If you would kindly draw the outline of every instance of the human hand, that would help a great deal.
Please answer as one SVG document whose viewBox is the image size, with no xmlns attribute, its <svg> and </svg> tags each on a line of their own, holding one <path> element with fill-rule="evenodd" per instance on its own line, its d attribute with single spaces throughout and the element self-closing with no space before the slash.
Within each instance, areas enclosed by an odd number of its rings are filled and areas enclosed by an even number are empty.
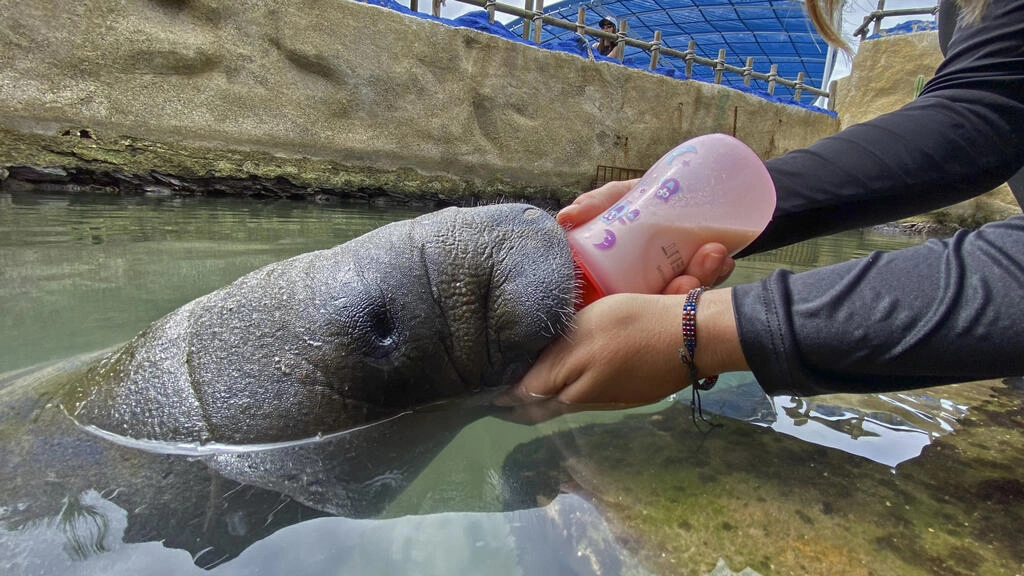
<svg viewBox="0 0 1024 576">
<path fill-rule="evenodd" d="M 506 417 L 514 421 L 536 423 L 571 411 L 620 408 L 655 402 L 689 385 L 691 376 L 679 356 L 682 339 L 680 319 L 685 296 L 667 295 L 615 294 L 598 300 L 578 312 L 571 332 L 548 346 L 521 381 L 495 404 L 514 408 Z M 707 291 L 701 298 L 696 325 L 698 343 L 694 360 L 700 370 L 698 378 L 729 371 L 748 369 L 739 341 L 729 289 Z"/>
<path fill-rule="evenodd" d="M 527 398 L 556 398 L 564 403 L 579 404 L 629 406 L 655 402 L 688 385 L 688 373 L 678 354 L 681 343 L 679 316 L 685 296 L 626 294 L 613 294 L 595 301 L 577 314 L 571 334 L 555 341 L 545 349 L 531 369 L 515 388 Z"/>
<path fill-rule="evenodd" d="M 692 257 L 690 262 L 679 276 L 670 281 L 663 291 L 663 294 L 685 294 L 690 290 L 699 286 L 714 286 L 723 282 L 730 276 L 735 267 L 735 262 L 729 255 L 728 250 L 723 244 L 712 242 L 700 246 Z M 594 190 L 582 194 L 557 214 L 556 219 L 563 228 L 569 229 L 583 224 L 606 211 L 623 197 L 640 179 L 609 182 Z"/>
</svg>

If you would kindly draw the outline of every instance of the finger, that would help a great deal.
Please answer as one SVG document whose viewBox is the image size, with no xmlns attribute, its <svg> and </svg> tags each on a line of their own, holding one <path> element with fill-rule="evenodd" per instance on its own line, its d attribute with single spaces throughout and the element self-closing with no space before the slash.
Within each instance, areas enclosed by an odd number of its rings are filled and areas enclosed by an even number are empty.
<svg viewBox="0 0 1024 576">
<path fill-rule="evenodd" d="M 729 257 L 727 248 L 723 245 L 718 243 L 707 243 L 698 248 L 686 269 L 686 274 L 674 278 L 663 290 L 662 294 L 684 294 L 689 291 L 700 286 L 714 286 L 726 280 L 731 274 L 735 267 L 735 262 Z"/>
<path fill-rule="evenodd" d="M 693 256 L 690 263 L 686 269 L 686 273 L 699 279 L 703 285 L 712 285 L 722 273 L 726 262 L 729 258 L 728 249 L 721 243 L 711 242 L 700 246 Z"/>
<path fill-rule="evenodd" d="M 699 279 L 693 276 L 687 275 L 683 275 L 672 279 L 667 286 L 663 289 L 662 293 L 666 295 L 679 295 L 686 294 L 693 289 L 703 285 Z"/>
<path fill-rule="evenodd" d="M 728 258 L 725 262 L 723 266 L 723 270 L 721 273 L 712 285 L 716 286 L 726 281 L 731 275 L 735 269 L 736 263 L 732 258 Z"/>
<path fill-rule="evenodd" d="M 492 404 L 498 407 L 512 407 L 540 402 L 552 398 L 552 396 L 532 392 L 528 389 L 520 382 L 510 387 L 493 399 Z"/>
<path fill-rule="evenodd" d="M 596 189 L 578 196 L 573 203 L 561 210 L 556 217 L 558 223 L 564 227 L 569 228 L 580 225 L 594 218 L 606 210 L 625 195 L 640 179 L 609 182 Z"/>
<path fill-rule="evenodd" d="M 567 350 L 568 343 L 563 337 L 556 340 L 543 350 L 537 360 L 523 378 L 509 390 L 510 398 L 516 400 L 518 404 L 532 403 L 549 399 L 555 397 L 561 390 L 567 381 L 558 379 L 558 369 L 559 360 Z"/>
</svg>

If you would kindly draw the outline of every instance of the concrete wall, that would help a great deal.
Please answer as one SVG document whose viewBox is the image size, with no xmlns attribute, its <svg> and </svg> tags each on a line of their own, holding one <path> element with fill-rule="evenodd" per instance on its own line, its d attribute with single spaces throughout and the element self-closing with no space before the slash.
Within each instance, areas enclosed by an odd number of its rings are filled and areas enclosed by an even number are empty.
<svg viewBox="0 0 1024 576">
<path fill-rule="evenodd" d="M 877 116 L 897 109 L 913 99 L 918 76 L 923 76 L 924 80 L 930 79 L 943 58 L 938 42 L 938 32 L 931 31 L 889 36 L 861 42 L 851 66 L 851 74 L 833 83 L 834 106 L 839 115 L 842 128 L 871 119 Z"/>
<path fill-rule="evenodd" d="M 263 183 L 287 180 L 300 195 L 310 186 L 329 193 L 375 190 L 411 197 L 545 196 L 566 200 L 588 186 L 598 164 L 644 169 L 679 141 L 707 132 L 736 134 L 765 159 L 805 145 L 838 129 L 837 119 L 795 107 L 779 105 L 724 87 L 674 79 L 514 43 L 487 34 L 408 17 L 389 10 L 343 0 L 82 0 L 74 3 L 40 0 L 0 0 L 0 166 L 55 165 L 89 171 L 147 175 L 154 170 L 179 177 L 255 178 Z"/>
</svg>

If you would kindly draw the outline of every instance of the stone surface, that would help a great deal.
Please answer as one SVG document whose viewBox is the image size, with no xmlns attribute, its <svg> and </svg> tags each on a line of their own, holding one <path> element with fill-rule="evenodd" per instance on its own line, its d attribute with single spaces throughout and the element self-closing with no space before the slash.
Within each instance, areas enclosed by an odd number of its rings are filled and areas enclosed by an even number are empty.
<svg viewBox="0 0 1024 576">
<path fill-rule="evenodd" d="M 148 174 L 132 154 L 110 152 L 128 138 L 155 170 L 180 176 L 286 178 L 297 186 L 332 190 L 394 191 L 402 182 L 455 197 L 474 192 L 486 199 L 520 193 L 566 199 L 589 186 L 598 164 L 644 169 L 678 142 L 709 131 L 735 134 L 764 157 L 775 156 L 834 132 L 839 122 L 827 115 L 770 102 L 727 88 L 666 77 L 519 44 L 476 31 L 455 28 L 355 2 L 324 0 L 215 2 L 208 0 L 85 0 L 71 5 L 45 0 L 0 0 L 0 124 L 7 129 L 0 153 L 0 165 L 31 164 L 33 158 L 105 172 L 129 163 L 133 174 Z M 374 178 L 355 184 L 345 175 L 370 171 Z M 64 138 L 78 139 L 69 156 Z M 401 179 L 384 174 L 404 170 Z"/>
<path fill-rule="evenodd" d="M 894 110 L 913 100 L 918 76 L 926 81 L 932 77 L 943 58 L 938 43 L 937 31 L 888 36 L 861 42 L 852 64 L 850 75 L 840 79 L 835 84 L 835 108 L 839 115 L 842 129 Z"/>
<path fill-rule="evenodd" d="M 162 194 L 212 193 L 333 200 L 339 198 L 425 204 L 469 204 L 499 200 L 526 200 L 544 206 L 561 205 L 592 184 L 598 164 L 643 170 L 679 141 L 707 132 L 734 133 L 765 159 L 808 144 L 843 127 L 897 108 L 913 98 L 917 77 L 930 78 L 941 58 L 935 31 L 903 34 L 862 42 L 849 76 L 835 83 L 836 119 L 796 107 L 779 105 L 727 88 L 666 77 L 519 44 L 473 30 L 454 28 L 373 6 L 336 0 L 214 2 L 210 0 L 87 0 L 70 5 L 44 0 L 0 0 L 0 166 L 4 187 L 25 185 L 13 166 L 64 167 L 67 178 L 35 182 L 38 187 L 56 191 L 107 189 Z M 914 223 L 972 226 L 1020 212 L 1006 185 L 985 196 L 914 219 Z"/>
</svg>

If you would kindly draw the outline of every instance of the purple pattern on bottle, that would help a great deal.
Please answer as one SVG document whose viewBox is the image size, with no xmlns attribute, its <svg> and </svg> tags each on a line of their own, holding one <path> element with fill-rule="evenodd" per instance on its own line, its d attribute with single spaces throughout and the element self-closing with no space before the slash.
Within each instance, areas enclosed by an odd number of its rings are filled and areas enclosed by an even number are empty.
<svg viewBox="0 0 1024 576">
<path fill-rule="evenodd" d="M 668 202 L 671 197 L 679 192 L 681 186 L 679 182 L 676 178 L 668 178 L 662 181 L 658 189 L 654 192 L 654 196 L 666 202 Z"/>
<path fill-rule="evenodd" d="M 616 241 L 616 236 L 613 231 L 609 229 L 604 229 L 604 237 L 601 242 L 592 244 L 595 248 L 603 250 L 607 250 L 612 248 Z"/>
</svg>

